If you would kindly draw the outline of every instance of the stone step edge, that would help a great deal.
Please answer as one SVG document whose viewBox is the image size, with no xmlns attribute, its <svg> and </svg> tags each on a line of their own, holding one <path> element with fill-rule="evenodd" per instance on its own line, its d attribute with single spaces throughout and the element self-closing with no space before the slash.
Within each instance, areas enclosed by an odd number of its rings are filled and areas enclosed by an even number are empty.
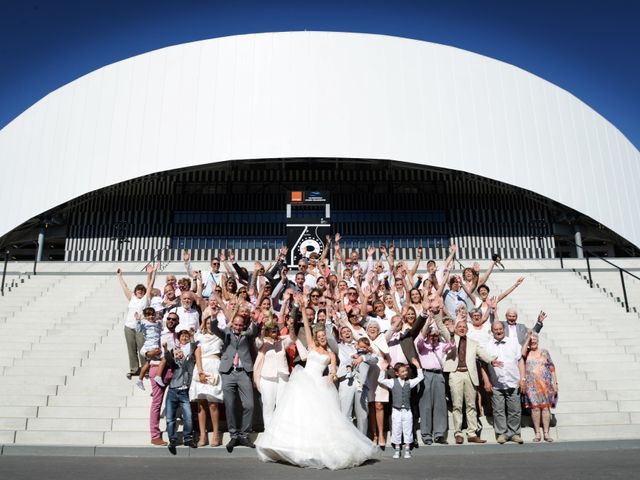
<svg viewBox="0 0 640 480">
<path fill-rule="evenodd" d="M 572 440 L 564 441 L 557 438 L 554 443 L 548 444 L 543 442 L 537 444 L 530 442 L 520 445 L 511 444 L 501 445 L 495 444 L 471 445 L 466 443 L 462 445 L 439 445 L 427 447 L 423 446 L 414 451 L 414 455 L 430 455 L 435 447 L 439 455 L 482 454 L 509 453 L 535 451 L 557 452 L 564 451 L 604 451 L 624 449 L 640 450 L 640 441 L 636 439 L 618 439 L 605 441 L 579 440 Z M 0 456 L 24 456 L 105 457 L 171 457 L 166 447 L 142 446 L 71 446 L 49 445 L 7 445 L 0 445 Z M 184 447 L 178 447 L 176 456 L 191 457 L 257 458 L 255 450 L 245 447 L 236 447 L 231 455 L 222 446 L 215 448 L 206 447 L 195 449 Z M 383 458 L 389 451 L 388 447 L 382 454 Z"/>
</svg>

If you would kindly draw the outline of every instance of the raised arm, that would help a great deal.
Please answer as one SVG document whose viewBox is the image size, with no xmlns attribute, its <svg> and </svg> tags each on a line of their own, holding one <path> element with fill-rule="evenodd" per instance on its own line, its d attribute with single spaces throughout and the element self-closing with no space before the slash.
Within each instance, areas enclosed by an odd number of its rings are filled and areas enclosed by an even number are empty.
<svg viewBox="0 0 640 480">
<path fill-rule="evenodd" d="M 265 277 L 271 284 L 275 286 L 280 276 L 276 277 L 277 274 L 279 274 L 283 266 L 283 261 L 285 260 L 288 249 L 285 245 L 279 251 L 275 261 L 273 265 L 269 268 L 265 270 Z"/>
<path fill-rule="evenodd" d="M 447 267 L 445 267 L 443 271 L 444 275 L 442 280 L 436 291 L 436 294 L 441 297 L 445 287 L 448 283 L 449 278 L 451 270 Z"/>
<path fill-rule="evenodd" d="M 324 248 L 318 263 L 322 263 L 322 261 L 326 260 L 329 250 L 331 246 L 331 237 L 330 235 L 326 235 L 325 240 L 325 244 Z"/>
<path fill-rule="evenodd" d="M 123 278 L 121 269 L 119 267 L 116 271 L 116 276 L 125 296 L 126 297 L 128 301 L 130 301 L 132 297 L 132 293 L 129 289 L 126 283 Z"/>
<path fill-rule="evenodd" d="M 394 388 L 393 387 L 394 383 L 393 379 L 387 379 L 386 376 L 386 372 L 384 369 L 380 369 L 380 372 L 378 378 L 378 384 L 388 389 Z"/>
<path fill-rule="evenodd" d="M 416 258 L 414 264 L 409 273 L 409 275 L 413 282 L 413 277 L 414 277 L 418 269 L 421 262 L 423 250 L 421 245 L 417 249 Z"/>
<path fill-rule="evenodd" d="M 182 255 L 183 261 L 187 274 L 189 277 L 193 277 L 193 271 L 192 267 L 190 263 L 190 255 L 188 251 L 187 250 L 183 250 L 183 254 Z"/>
<path fill-rule="evenodd" d="M 237 277 L 236 273 L 227 259 L 226 255 L 222 252 L 219 254 L 219 258 L 228 274 L 229 278 L 237 278 Z"/>
<path fill-rule="evenodd" d="M 444 264 L 444 268 L 449 269 L 451 269 L 451 265 L 456 254 L 458 248 L 456 244 L 452 244 L 449 248 L 449 255 L 446 259 Z"/>
<path fill-rule="evenodd" d="M 302 317 L 303 324 L 305 335 L 307 342 L 307 350 L 314 350 L 313 343 L 313 338 L 311 329 L 308 318 L 306 314 L 306 299 L 302 294 L 296 293 L 294 295 L 294 299 L 298 306 Z"/>
<path fill-rule="evenodd" d="M 151 298 L 151 290 L 153 289 L 156 277 L 157 270 L 158 266 L 155 264 L 151 265 L 147 265 L 146 267 L 147 275 L 147 295 L 146 293 L 147 298 Z"/>
<path fill-rule="evenodd" d="M 505 291 L 500 294 L 497 298 L 498 303 L 508 296 L 511 293 L 520 285 L 524 282 L 524 277 L 519 277 L 516 281 L 512 286 Z"/>
<path fill-rule="evenodd" d="M 544 311 L 540 311 L 539 315 L 538 316 L 537 321 L 533 328 L 533 332 L 535 333 L 539 333 L 543 327 L 543 323 L 547 316 L 547 315 Z"/>
<path fill-rule="evenodd" d="M 232 266 L 238 276 L 238 280 L 248 283 L 250 279 L 248 273 L 241 268 L 236 261 L 235 254 L 234 250 L 228 250 L 228 256 L 229 260 L 232 264 Z"/>
<path fill-rule="evenodd" d="M 446 342 L 450 342 L 452 337 L 450 333 L 444 324 L 442 317 L 442 315 L 436 315 L 435 317 L 436 325 L 439 331 L 441 336 Z"/>
<path fill-rule="evenodd" d="M 493 261 L 483 275 L 478 277 L 478 285 L 483 285 L 481 284 L 487 283 L 486 282 L 491 274 L 497 262 Z"/>
</svg>

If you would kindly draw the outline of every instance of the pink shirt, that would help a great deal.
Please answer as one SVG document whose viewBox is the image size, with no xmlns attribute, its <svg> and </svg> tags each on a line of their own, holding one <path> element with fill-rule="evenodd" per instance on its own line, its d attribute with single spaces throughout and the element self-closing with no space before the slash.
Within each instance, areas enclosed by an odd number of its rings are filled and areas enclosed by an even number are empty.
<svg viewBox="0 0 640 480">
<path fill-rule="evenodd" d="M 425 337 L 420 333 L 414 342 L 420 363 L 423 369 L 430 370 L 442 370 L 446 354 L 454 346 L 450 343 L 439 341 L 434 348 L 432 344 L 426 341 Z"/>
</svg>

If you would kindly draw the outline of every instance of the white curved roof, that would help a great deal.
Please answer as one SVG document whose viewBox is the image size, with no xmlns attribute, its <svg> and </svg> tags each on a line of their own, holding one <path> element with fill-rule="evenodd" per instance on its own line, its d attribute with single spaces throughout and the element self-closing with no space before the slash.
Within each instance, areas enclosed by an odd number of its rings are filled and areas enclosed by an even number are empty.
<svg viewBox="0 0 640 480">
<path fill-rule="evenodd" d="M 363 34 L 312 32 L 293 32 L 244 35 L 196 42 L 154 51 L 101 68 L 49 94 L 0 131 L 3 214 L 0 218 L 0 236 L 41 212 L 95 189 L 158 171 L 236 159 L 315 157 L 388 159 L 466 171 L 534 191 L 588 215 L 640 247 L 640 190 L 633 185 L 640 177 L 640 153 L 615 127 L 571 94 L 516 67 L 453 47 L 400 38 Z"/>
</svg>

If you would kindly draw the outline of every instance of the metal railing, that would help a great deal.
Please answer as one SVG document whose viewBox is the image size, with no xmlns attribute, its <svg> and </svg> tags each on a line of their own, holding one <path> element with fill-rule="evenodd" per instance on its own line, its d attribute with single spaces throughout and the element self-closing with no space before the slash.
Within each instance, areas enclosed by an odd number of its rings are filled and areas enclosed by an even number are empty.
<svg viewBox="0 0 640 480">
<path fill-rule="evenodd" d="M 159 249 L 155 256 L 148 262 L 144 266 L 140 271 L 145 271 L 148 266 L 153 264 L 159 263 L 158 271 L 162 272 L 168 265 L 170 263 L 169 260 L 165 260 L 165 253 L 171 250 L 171 245 L 167 245 L 161 249 Z"/>
<path fill-rule="evenodd" d="M 621 282 L 625 308 L 627 312 L 630 312 L 630 308 L 628 298 L 624 276 L 625 273 L 640 281 L 640 277 L 617 265 L 598 254 L 570 240 L 565 240 L 569 243 L 579 248 L 583 251 L 587 266 L 588 282 L 590 289 L 594 287 L 591 268 L 590 259 L 589 261 L 590 256 L 596 257 L 614 267 L 618 270 Z M 560 253 L 560 260 L 561 268 L 565 269 L 561 250 Z"/>
</svg>

